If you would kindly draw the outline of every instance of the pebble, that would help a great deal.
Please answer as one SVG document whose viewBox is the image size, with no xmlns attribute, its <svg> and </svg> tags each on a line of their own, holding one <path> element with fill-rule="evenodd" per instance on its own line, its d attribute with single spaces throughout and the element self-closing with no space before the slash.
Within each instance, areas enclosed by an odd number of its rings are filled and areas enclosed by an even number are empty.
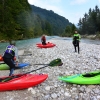
<svg viewBox="0 0 100 100">
<path fill-rule="evenodd" d="M 46 86 L 48 87 L 45 87 L 45 90 L 49 91 L 50 90 L 50 86 Z"/>
<path fill-rule="evenodd" d="M 58 80 L 58 77 L 61 75 L 71 75 L 75 74 L 84 73 L 100 69 L 100 45 L 90 44 L 88 44 L 80 42 L 80 50 L 81 48 L 80 54 L 74 52 L 74 48 L 71 41 L 63 40 L 62 40 L 58 38 L 55 38 L 50 40 L 47 42 L 51 42 L 57 45 L 57 47 L 50 48 L 44 49 L 37 48 L 35 44 L 33 43 L 34 44 L 25 50 L 33 53 L 33 56 L 24 57 L 22 61 L 25 62 L 29 62 L 32 66 L 30 66 L 24 69 L 22 69 L 22 73 L 23 71 L 25 72 L 33 70 L 44 66 L 41 65 L 37 66 L 33 66 L 35 64 L 47 64 L 51 61 L 57 58 L 59 58 L 62 60 L 63 64 L 62 66 L 57 66 L 51 67 L 49 66 L 40 70 L 33 72 L 34 73 L 44 73 L 48 74 L 48 79 L 39 85 L 22 91 L 18 90 L 14 92 L 15 91 L 9 92 L 9 91 L 5 93 L 3 91 L 1 96 L 3 100 L 10 100 L 12 97 L 13 95 L 13 99 L 11 100 L 49 100 L 100 100 L 100 85 L 83 85 L 71 84 Z M 22 98 L 22 96 L 26 91 L 26 93 Z M 19 97 L 16 96 L 19 95 Z M 5 97 L 6 95 L 7 99 Z M 16 74 L 16 71 L 15 72 Z M 16 99 L 17 98 L 19 99 Z"/>
<path fill-rule="evenodd" d="M 51 96 L 53 99 L 57 98 L 57 94 L 56 93 L 52 93 L 54 94 L 51 94 Z"/>
</svg>

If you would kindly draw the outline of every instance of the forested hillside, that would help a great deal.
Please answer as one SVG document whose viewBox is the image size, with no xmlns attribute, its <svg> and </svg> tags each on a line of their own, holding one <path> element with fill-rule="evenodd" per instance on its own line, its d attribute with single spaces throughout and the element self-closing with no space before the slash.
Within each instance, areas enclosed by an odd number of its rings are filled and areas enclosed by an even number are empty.
<svg viewBox="0 0 100 100">
<path fill-rule="evenodd" d="M 54 35 L 59 35 L 65 32 L 65 29 L 67 25 L 71 25 L 73 24 L 69 23 L 68 19 L 66 19 L 63 17 L 56 14 L 52 11 L 49 11 L 38 7 L 32 6 L 34 5 L 29 5 L 28 1 L 26 0 L 0 0 L 0 40 L 5 40 L 9 41 L 13 40 L 24 39 L 36 37 L 43 35 L 41 34 Z"/>
<path fill-rule="evenodd" d="M 72 22 L 71 24 L 68 19 L 64 18 L 64 17 L 59 15 L 55 13 L 51 10 L 49 11 L 45 9 L 40 8 L 33 5 L 31 5 L 32 11 L 33 14 L 37 14 L 38 15 L 44 20 L 46 20 L 49 25 L 48 29 L 50 27 L 52 30 L 51 31 L 53 35 L 57 35 L 62 34 L 65 30 L 66 26 L 69 26 L 67 25 L 72 26 Z"/>
<path fill-rule="evenodd" d="M 31 34 L 29 33 L 32 29 L 33 28 L 29 27 L 32 26 L 30 22 L 32 21 L 26 19 L 29 17 L 31 17 L 30 14 L 30 6 L 27 1 L 28 0 L 0 0 L 0 39 L 2 39 L 10 41 L 13 39 L 16 40 L 14 39 L 19 39 L 31 36 Z M 30 26 L 29 26 L 27 26 L 27 23 L 30 24 Z"/>
<path fill-rule="evenodd" d="M 100 10 L 97 5 L 96 5 L 94 9 L 92 9 L 90 8 L 87 14 L 86 12 L 83 17 L 84 18 L 80 18 L 78 25 L 79 25 L 79 30 L 82 35 L 86 35 L 84 34 L 91 35 L 96 35 L 98 39 L 99 37 L 100 39 Z"/>
</svg>

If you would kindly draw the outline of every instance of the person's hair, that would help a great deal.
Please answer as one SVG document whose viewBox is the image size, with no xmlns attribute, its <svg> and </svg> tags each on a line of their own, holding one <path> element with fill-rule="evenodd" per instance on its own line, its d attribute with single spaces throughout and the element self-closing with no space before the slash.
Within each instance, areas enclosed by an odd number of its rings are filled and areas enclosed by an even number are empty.
<svg viewBox="0 0 100 100">
<path fill-rule="evenodd" d="M 41 35 L 44 36 L 45 36 L 45 34 Z"/>
<path fill-rule="evenodd" d="M 15 41 L 11 41 L 10 44 L 10 45 L 14 45 L 15 47 L 16 43 Z"/>
</svg>

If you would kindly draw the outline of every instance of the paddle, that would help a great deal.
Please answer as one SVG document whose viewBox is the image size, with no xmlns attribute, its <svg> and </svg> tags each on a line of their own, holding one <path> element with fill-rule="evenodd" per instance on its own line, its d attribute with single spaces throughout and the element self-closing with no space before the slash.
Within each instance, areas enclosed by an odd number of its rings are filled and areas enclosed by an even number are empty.
<svg viewBox="0 0 100 100">
<path fill-rule="evenodd" d="M 59 59 L 52 60 L 49 64 L 32 64 L 35 65 L 45 65 L 52 66 L 56 66 L 57 63 L 57 67 L 59 62 L 62 66 L 61 59 L 57 58 Z"/>
<path fill-rule="evenodd" d="M 48 64 L 46 64 L 46 66 L 41 67 L 37 69 L 27 72 L 23 74 L 22 75 L 22 76 L 29 73 L 36 71 L 49 66 L 53 67 L 56 66 L 61 66 L 63 64 L 60 58 L 58 58 L 53 60 Z M 18 78 L 20 76 L 14 75 L 7 77 L 3 79 L 0 79 L 1 82 L 5 82 L 10 80 L 14 78 Z"/>
<path fill-rule="evenodd" d="M 21 56 L 31 56 L 33 54 L 27 54 L 25 55 L 18 55 Z"/>
<path fill-rule="evenodd" d="M 60 58 L 58 58 L 53 60 L 48 64 L 46 64 L 46 66 L 41 67 L 37 69 L 24 73 L 23 75 L 26 74 L 36 71 L 49 66 L 53 67 L 56 66 L 61 66 L 63 64 Z"/>
</svg>

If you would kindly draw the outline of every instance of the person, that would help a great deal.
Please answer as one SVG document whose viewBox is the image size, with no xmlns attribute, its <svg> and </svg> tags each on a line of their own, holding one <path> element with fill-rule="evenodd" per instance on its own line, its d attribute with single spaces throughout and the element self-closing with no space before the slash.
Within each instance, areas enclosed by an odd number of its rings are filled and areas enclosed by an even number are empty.
<svg viewBox="0 0 100 100">
<path fill-rule="evenodd" d="M 45 35 L 42 35 L 41 39 L 42 45 L 46 45 L 46 39 Z"/>
<path fill-rule="evenodd" d="M 76 29 L 75 32 L 73 36 L 73 43 L 75 51 L 76 52 L 77 52 L 76 47 L 78 48 L 78 54 L 80 50 L 79 48 L 79 44 L 81 37 L 79 33 L 78 33 Z"/>
<path fill-rule="evenodd" d="M 10 67 L 10 71 L 9 76 L 12 76 L 13 72 L 16 67 L 17 65 L 18 67 L 18 50 L 16 46 L 14 45 L 16 45 L 15 41 L 13 41 L 10 43 L 11 44 L 7 46 L 5 52 L 4 50 L 3 58 L 4 62 Z M 16 61 L 14 63 L 14 57 L 16 57 Z"/>
</svg>

